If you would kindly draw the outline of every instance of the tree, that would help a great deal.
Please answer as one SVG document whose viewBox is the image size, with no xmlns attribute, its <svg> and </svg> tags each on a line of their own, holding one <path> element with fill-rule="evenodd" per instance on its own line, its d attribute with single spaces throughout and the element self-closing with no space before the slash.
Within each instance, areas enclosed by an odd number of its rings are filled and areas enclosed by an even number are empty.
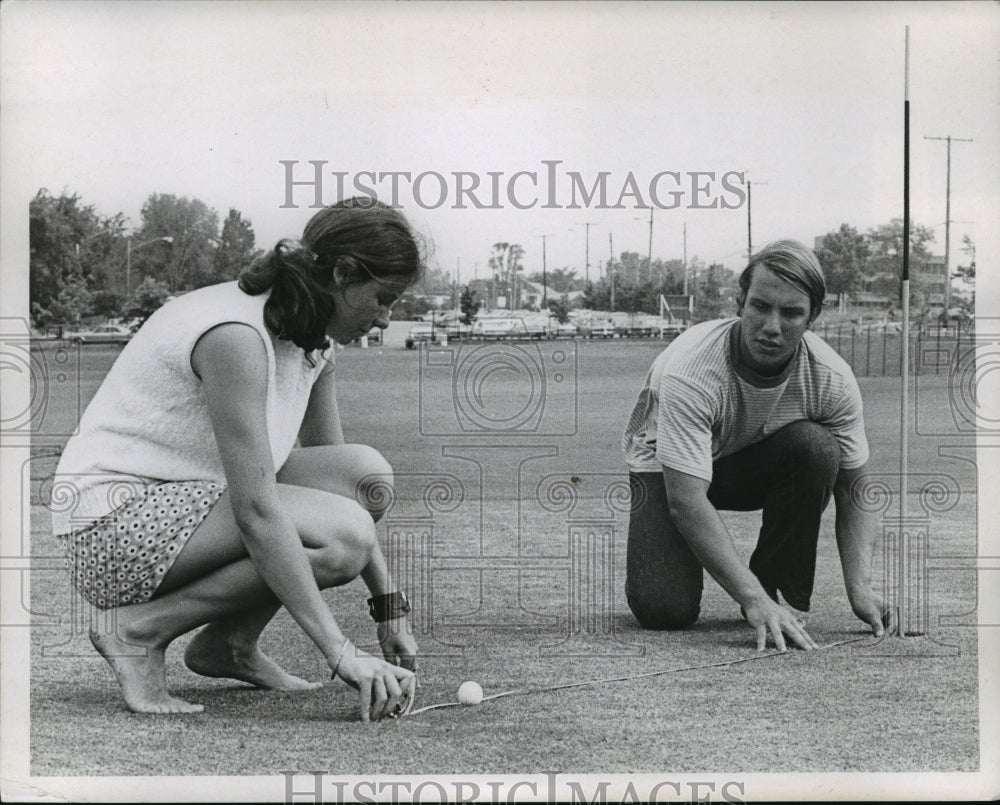
<svg viewBox="0 0 1000 805">
<path fill-rule="evenodd" d="M 460 323 L 471 326 L 476 318 L 479 310 L 482 304 L 476 297 L 476 293 L 472 291 L 469 285 L 466 285 L 462 292 L 459 305 L 461 310 Z"/>
<path fill-rule="evenodd" d="M 223 223 L 220 237 L 213 256 L 213 282 L 221 282 L 236 279 L 244 268 L 248 266 L 259 252 L 255 247 L 255 235 L 251 224 L 235 208 L 231 208 Z"/>
<path fill-rule="evenodd" d="M 556 319 L 559 324 L 564 324 L 568 322 L 571 309 L 572 309 L 565 294 L 557 299 L 552 299 L 548 300 L 548 307 L 551 313 Z"/>
<path fill-rule="evenodd" d="M 217 239 L 219 228 L 217 212 L 198 199 L 190 199 L 167 194 L 153 194 L 147 199 L 141 211 L 142 225 L 133 237 L 133 247 L 154 239 L 170 236 L 173 240 L 170 248 L 146 248 L 138 251 L 133 248 L 132 261 L 132 277 L 151 276 L 160 280 L 173 292 L 188 290 L 215 282 L 213 263 L 213 244 Z"/>
<path fill-rule="evenodd" d="M 123 296 L 113 291 L 99 290 L 92 293 L 92 298 L 90 311 L 91 315 L 108 318 L 121 316 L 125 309 L 126 300 Z"/>
<path fill-rule="evenodd" d="M 838 230 L 830 232 L 823 237 L 822 243 L 815 253 L 824 273 L 828 292 L 837 294 L 842 307 L 845 295 L 857 290 L 862 280 L 871 252 L 865 237 L 844 222 Z"/>
<path fill-rule="evenodd" d="M 966 255 L 968 261 L 967 265 L 959 265 L 953 274 L 953 278 L 958 279 L 964 282 L 966 287 L 971 293 L 971 299 L 962 303 L 974 311 L 975 307 L 976 254 L 976 247 L 974 242 L 967 234 L 963 238 L 963 245 L 961 249 Z"/>
<path fill-rule="evenodd" d="M 133 293 L 128 302 L 127 317 L 133 320 L 133 330 L 137 330 L 151 315 L 165 303 L 170 295 L 170 291 L 164 283 L 152 277 L 147 276 Z"/>
<path fill-rule="evenodd" d="M 698 292 L 696 315 L 701 322 L 722 317 L 726 304 L 726 295 L 724 291 L 732 286 L 733 273 L 720 264 L 713 263 L 709 265 L 700 278 Z"/>
<path fill-rule="evenodd" d="M 87 314 L 76 304 L 69 304 L 70 297 L 83 298 L 81 291 L 89 288 L 79 248 L 99 229 L 100 220 L 92 207 L 83 205 L 78 194 L 53 196 L 43 187 L 29 203 L 29 294 L 32 317 L 36 326 L 42 326 L 51 321 L 60 321 L 64 315 L 82 316 Z M 57 301 L 67 283 L 74 283 L 74 290 Z"/>
<path fill-rule="evenodd" d="M 393 307 L 392 318 L 405 321 L 410 320 L 415 320 L 428 312 L 432 307 L 431 303 L 424 297 L 418 297 L 408 290 L 399 299 Z"/>
<path fill-rule="evenodd" d="M 869 244 L 870 252 L 869 266 L 876 269 L 876 273 L 880 272 L 891 273 L 900 278 L 902 273 L 903 233 L 903 220 L 895 217 L 890 223 L 880 225 L 869 230 L 866 236 Z M 931 256 L 927 245 L 934 241 L 934 234 L 931 228 L 911 222 L 910 229 L 910 258 L 917 260 L 925 260 Z"/>
<path fill-rule="evenodd" d="M 493 252 L 488 262 L 498 288 L 507 298 L 507 308 L 513 311 L 515 304 L 514 296 L 517 271 L 523 271 L 521 260 L 525 250 L 517 243 L 498 242 L 493 245 Z"/>
<path fill-rule="evenodd" d="M 956 269 L 952 276 L 956 279 L 963 279 L 969 281 L 974 282 L 976 277 L 976 247 L 974 241 L 966 234 L 963 238 L 963 244 L 961 249 L 966 255 L 968 259 L 968 265 L 964 266 L 956 266 Z"/>
<path fill-rule="evenodd" d="M 82 276 L 73 275 L 66 280 L 56 297 L 50 304 L 50 312 L 54 321 L 68 324 L 74 327 L 79 327 L 84 317 L 90 314 L 93 296 Z"/>
<path fill-rule="evenodd" d="M 528 277 L 532 282 L 543 283 L 551 290 L 561 293 L 565 293 L 583 289 L 584 281 L 578 278 L 574 269 L 563 267 L 564 268 L 551 269 L 544 272 L 535 272 Z"/>
</svg>

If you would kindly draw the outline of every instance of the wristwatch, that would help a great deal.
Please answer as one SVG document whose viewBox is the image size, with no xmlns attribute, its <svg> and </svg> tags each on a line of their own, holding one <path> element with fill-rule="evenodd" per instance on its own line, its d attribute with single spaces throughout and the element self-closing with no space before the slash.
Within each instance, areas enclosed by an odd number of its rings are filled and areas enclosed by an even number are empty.
<svg viewBox="0 0 1000 805">
<path fill-rule="evenodd" d="M 390 593 L 373 597 L 368 599 L 369 611 L 371 616 L 376 623 L 380 623 L 392 619 L 398 618 L 409 613 L 411 609 L 407 596 L 401 590 Z"/>
</svg>

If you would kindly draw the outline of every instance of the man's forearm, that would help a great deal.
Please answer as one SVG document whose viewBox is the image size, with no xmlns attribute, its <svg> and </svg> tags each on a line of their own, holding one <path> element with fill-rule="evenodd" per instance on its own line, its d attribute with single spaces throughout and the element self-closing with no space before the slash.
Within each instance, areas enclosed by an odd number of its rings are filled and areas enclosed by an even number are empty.
<svg viewBox="0 0 1000 805">
<path fill-rule="evenodd" d="M 844 501 L 838 496 L 836 516 L 836 537 L 846 586 L 849 590 L 870 588 L 875 540 L 875 530 L 872 516 L 861 510 L 850 500 Z"/>
<path fill-rule="evenodd" d="M 856 470 L 843 470 L 838 477 L 834 491 L 836 510 L 835 532 L 846 586 L 849 593 L 854 590 L 870 589 L 876 530 L 875 516 L 860 508 L 851 492 L 864 481 L 864 468 Z"/>
<path fill-rule="evenodd" d="M 707 500 L 695 499 L 670 503 L 670 514 L 675 526 L 704 567 L 728 594 L 744 606 L 756 599 L 767 595 L 758 580 L 739 556 L 732 538 L 717 511 Z"/>
</svg>

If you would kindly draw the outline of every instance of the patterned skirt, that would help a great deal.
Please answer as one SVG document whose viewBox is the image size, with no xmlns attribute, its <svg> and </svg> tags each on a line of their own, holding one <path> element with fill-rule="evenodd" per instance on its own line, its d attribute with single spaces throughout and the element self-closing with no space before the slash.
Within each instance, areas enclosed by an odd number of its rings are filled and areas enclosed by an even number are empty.
<svg viewBox="0 0 1000 805">
<path fill-rule="evenodd" d="M 67 566 L 74 584 L 87 601 L 101 609 L 144 603 L 151 598 L 192 534 L 205 519 L 226 489 L 224 484 L 206 481 L 158 482 L 143 487 L 127 502 L 90 525 L 62 536 Z"/>
</svg>

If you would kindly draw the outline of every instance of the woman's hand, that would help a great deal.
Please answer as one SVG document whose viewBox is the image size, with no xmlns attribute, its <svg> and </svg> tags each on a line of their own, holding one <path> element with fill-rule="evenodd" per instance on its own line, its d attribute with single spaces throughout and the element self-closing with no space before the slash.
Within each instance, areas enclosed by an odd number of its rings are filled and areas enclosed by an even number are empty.
<svg viewBox="0 0 1000 805">
<path fill-rule="evenodd" d="M 396 715 L 404 709 L 408 698 L 412 697 L 416 678 L 412 671 L 368 654 L 354 647 L 349 641 L 345 641 L 339 659 L 333 669 L 333 675 L 359 691 L 361 720 L 365 722 L 378 721 L 387 716 Z"/>
<path fill-rule="evenodd" d="M 411 628 L 406 615 L 382 622 L 377 624 L 377 632 L 379 641 L 385 660 L 391 664 L 401 666 L 414 672 L 418 671 L 416 659 L 417 646 L 412 634 Z"/>
</svg>

